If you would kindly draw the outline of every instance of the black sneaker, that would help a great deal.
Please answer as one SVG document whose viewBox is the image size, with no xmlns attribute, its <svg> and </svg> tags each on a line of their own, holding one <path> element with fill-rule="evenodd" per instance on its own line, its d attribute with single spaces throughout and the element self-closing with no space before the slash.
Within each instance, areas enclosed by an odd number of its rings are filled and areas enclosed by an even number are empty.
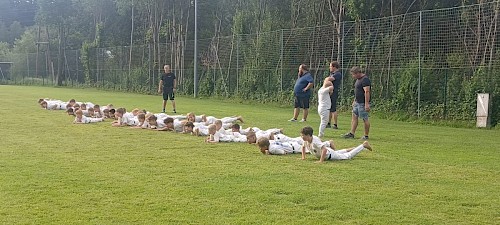
<svg viewBox="0 0 500 225">
<path fill-rule="evenodd" d="M 335 123 L 332 127 L 332 129 L 338 129 L 338 127 Z"/>
<path fill-rule="evenodd" d="M 176 112 L 175 108 L 172 112 L 175 114 Z"/>
<path fill-rule="evenodd" d="M 326 126 L 326 128 L 331 128 L 331 124 L 329 122 Z"/>
<path fill-rule="evenodd" d="M 354 134 L 350 133 L 348 133 L 343 135 L 342 136 L 342 137 L 347 138 L 354 138 Z"/>
<path fill-rule="evenodd" d="M 363 136 L 363 137 L 359 139 L 363 140 L 368 140 L 370 138 L 367 136 Z"/>
</svg>

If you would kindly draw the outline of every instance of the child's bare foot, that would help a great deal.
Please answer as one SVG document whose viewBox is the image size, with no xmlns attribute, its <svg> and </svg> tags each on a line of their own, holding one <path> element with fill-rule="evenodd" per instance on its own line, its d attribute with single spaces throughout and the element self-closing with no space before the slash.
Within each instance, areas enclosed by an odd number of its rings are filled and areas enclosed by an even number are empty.
<svg viewBox="0 0 500 225">
<path fill-rule="evenodd" d="M 366 142 L 363 142 L 363 147 L 371 151 L 373 151 L 372 147 L 371 146 L 368 141 L 364 141 Z"/>
<path fill-rule="evenodd" d="M 279 132 L 282 134 L 284 134 L 284 129 L 283 128 L 279 128 Z"/>
<path fill-rule="evenodd" d="M 334 150 L 336 150 L 335 143 L 334 145 L 334 140 L 330 140 L 328 141 L 330 145 L 330 149 L 331 148 Z"/>
<path fill-rule="evenodd" d="M 199 132 L 199 128 L 195 128 L 193 131 L 193 135 L 197 136 L 201 136 L 198 134 L 200 134 Z"/>
</svg>

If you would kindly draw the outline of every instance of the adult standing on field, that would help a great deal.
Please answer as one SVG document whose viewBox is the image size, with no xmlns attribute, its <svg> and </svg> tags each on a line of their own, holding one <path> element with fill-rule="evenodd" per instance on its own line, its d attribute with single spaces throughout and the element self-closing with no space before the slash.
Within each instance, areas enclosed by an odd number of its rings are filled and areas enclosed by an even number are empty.
<svg viewBox="0 0 500 225">
<path fill-rule="evenodd" d="M 353 138 L 358 125 L 358 118 L 362 118 L 364 122 L 364 136 L 360 139 L 366 140 L 369 138 L 369 134 L 370 124 L 369 120 L 370 104 L 370 100 L 371 82 L 367 75 L 361 72 L 360 67 L 354 66 L 350 71 L 352 77 L 356 79 L 354 87 L 355 97 L 353 103 L 352 117 L 351 126 L 351 132 L 342 136 L 348 138 Z"/>
<path fill-rule="evenodd" d="M 300 64 L 298 71 L 298 78 L 295 84 L 294 89 L 294 100 L 295 98 L 294 107 L 294 113 L 293 118 L 288 121 L 296 122 L 299 115 L 300 109 L 301 107 L 303 110 L 303 119 L 299 122 L 304 122 L 307 120 L 309 105 L 311 94 L 311 90 L 314 84 L 314 80 L 306 64 Z"/>
<path fill-rule="evenodd" d="M 158 91 L 158 93 L 163 93 L 163 108 L 162 112 L 165 112 L 166 104 L 169 99 L 171 100 L 173 109 L 172 113 L 176 113 L 175 95 L 176 89 L 176 78 L 175 74 L 171 72 L 170 65 L 166 64 L 165 66 L 164 64 L 164 72 L 161 77 L 159 84 Z"/>
<path fill-rule="evenodd" d="M 340 64 L 336 61 L 334 61 L 330 63 L 329 68 L 330 74 L 329 79 L 333 84 L 334 90 L 333 88 L 333 93 L 330 97 L 331 101 L 331 105 L 330 112 L 329 121 L 326 127 L 329 128 L 338 129 L 338 122 L 337 103 L 338 97 L 342 82 L 343 77 L 341 72 L 340 69 Z M 332 127 L 331 125 L 332 117 L 334 122 Z"/>
</svg>

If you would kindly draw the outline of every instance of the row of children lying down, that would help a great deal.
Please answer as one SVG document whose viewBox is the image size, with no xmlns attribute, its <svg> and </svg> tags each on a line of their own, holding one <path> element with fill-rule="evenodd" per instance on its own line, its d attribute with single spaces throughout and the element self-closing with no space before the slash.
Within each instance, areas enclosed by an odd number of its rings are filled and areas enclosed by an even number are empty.
<svg viewBox="0 0 500 225">
<path fill-rule="evenodd" d="M 168 115 L 164 113 L 154 114 L 148 112 L 144 110 L 135 109 L 128 113 L 125 108 L 115 108 L 110 104 L 103 107 L 88 102 L 84 103 L 77 102 L 73 99 L 67 102 L 59 101 L 61 100 L 42 99 L 38 100 L 42 108 L 53 110 L 65 110 L 70 115 L 75 115 L 74 123 L 79 124 L 102 122 L 108 118 L 113 119 L 112 126 L 128 126 L 134 128 L 150 129 L 160 131 L 170 131 L 201 136 L 207 136 L 205 141 L 210 143 L 223 142 L 246 142 L 250 144 L 256 144 L 262 153 L 271 155 L 302 154 L 302 159 L 305 159 L 306 153 L 311 153 L 317 157 L 322 162 L 326 160 L 343 160 L 352 158 L 364 149 L 372 150 L 370 144 L 366 141 L 362 144 L 352 148 L 337 150 L 332 140 L 324 142 L 318 137 L 313 135 L 313 129 L 310 127 L 304 127 L 301 131 L 301 136 L 293 138 L 284 135 L 282 129 L 273 128 L 275 129 L 262 130 L 256 127 L 249 127 L 245 129 L 241 129 L 240 125 L 234 122 L 243 122 L 242 116 L 226 117 L 220 119 L 210 116 L 201 115 L 197 117 L 193 112 L 186 115 Z"/>
</svg>

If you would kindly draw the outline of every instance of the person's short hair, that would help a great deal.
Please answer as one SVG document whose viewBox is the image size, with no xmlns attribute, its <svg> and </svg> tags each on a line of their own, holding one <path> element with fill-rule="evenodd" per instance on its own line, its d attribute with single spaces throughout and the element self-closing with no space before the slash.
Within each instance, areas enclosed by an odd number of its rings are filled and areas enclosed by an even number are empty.
<svg viewBox="0 0 500 225">
<path fill-rule="evenodd" d="M 216 126 L 214 124 L 210 124 L 208 127 L 208 130 L 211 131 L 216 131 Z"/>
<path fill-rule="evenodd" d="M 330 64 L 331 66 L 336 68 L 339 69 L 340 69 L 340 65 L 338 61 L 332 61 Z"/>
<path fill-rule="evenodd" d="M 113 108 L 111 109 L 109 109 L 109 113 L 113 114 L 117 111 Z"/>
<path fill-rule="evenodd" d="M 94 109 L 99 108 L 100 108 L 100 105 L 96 104 L 95 106 L 94 104 Z"/>
<path fill-rule="evenodd" d="M 44 101 L 43 97 L 42 99 L 41 97 L 38 101 L 38 103 L 40 103 Z"/>
<path fill-rule="evenodd" d="M 164 123 L 166 124 L 175 122 L 173 121 L 175 120 L 171 117 L 166 117 L 168 118 L 164 119 Z"/>
<path fill-rule="evenodd" d="M 185 127 L 189 127 L 194 128 L 194 124 L 191 122 L 189 121 L 184 124 Z"/>
<path fill-rule="evenodd" d="M 137 115 L 138 119 L 145 119 L 145 114 L 143 113 L 141 113 Z"/>
<path fill-rule="evenodd" d="M 73 106 L 73 107 L 77 108 L 76 107 L 80 108 L 80 105 L 77 103 L 76 102 Z"/>
<path fill-rule="evenodd" d="M 215 120 L 214 124 L 218 124 L 222 125 L 222 120 L 218 119 L 219 120 Z"/>
<path fill-rule="evenodd" d="M 240 130 L 238 129 L 240 129 L 240 125 L 236 123 L 237 124 L 233 124 L 231 127 L 231 128 L 236 129 Z"/>
<path fill-rule="evenodd" d="M 94 108 L 92 107 L 90 107 L 87 109 L 90 113 L 90 111 L 94 112 Z"/>
<path fill-rule="evenodd" d="M 257 144 L 260 148 L 264 147 L 269 148 L 270 144 L 270 143 L 269 139 L 265 137 L 262 137 L 257 140 Z"/>
<path fill-rule="evenodd" d="M 123 115 L 125 113 L 125 109 L 123 108 L 118 108 L 118 110 L 117 108 L 115 112 Z"/>
<path fill-rule="evenodd" d="M 356 74 L 358 74 L 362 72 L 360 67 L 356 66 L 355 66 L 351 68 L 350 72 Z"/>
<path fill-rule="evenodd" d="M 72 103 L 76 103 L 76 100 L 75 99 L 71 99 L 70 98 L 69 103 L 74 102 Z"/>
<path fill-rule="evenodd" d="M 306 64 L 302 64 L 300 65 L 303 70 L 308 71 L 309 71 L 309 69 L 307 65 Z"/>
<path fill-rule="evenodd" d="M 77 115 L 83 115 L 83 111 L 79 109 L 80 110 L 78 110 L 74 113 Z"/>
<path fill-rule="evenodd" d="M 104 109 L 103 112 L 105 114 L 109 114 L 110 109 L 109 111 L 109 109 Z"/>
<path fill-rule="evenodd" d="M 313 128 L 309 126 L 305 126 L 307 127 L 303 127 L 301 131 L 301 134 L 307 136 L 313 136 Z"/>
<path fill-rule="evenodd" d="M 147 112 L 144 108 L 142 111 L 145 115 Z"/>
<path fill-rule="evenodd" d="M 74 112 L 73 108 L 69 107 L 70 108 L 67 108 L 66 112 L 69 113 L 73 113 Z"/>
<path fill-rule="evenodd" d="M 158 118 L 154 115 L 152 115 L 148 117 L 148 121 L 156 121 L 157 119 Z"/>
<path fill-rule="evenodd" d="M 68 103 L 67 105 L 66 103 L 66 108 L 71 108 L 72 106 L 72 105 Z"/>
</svg>

